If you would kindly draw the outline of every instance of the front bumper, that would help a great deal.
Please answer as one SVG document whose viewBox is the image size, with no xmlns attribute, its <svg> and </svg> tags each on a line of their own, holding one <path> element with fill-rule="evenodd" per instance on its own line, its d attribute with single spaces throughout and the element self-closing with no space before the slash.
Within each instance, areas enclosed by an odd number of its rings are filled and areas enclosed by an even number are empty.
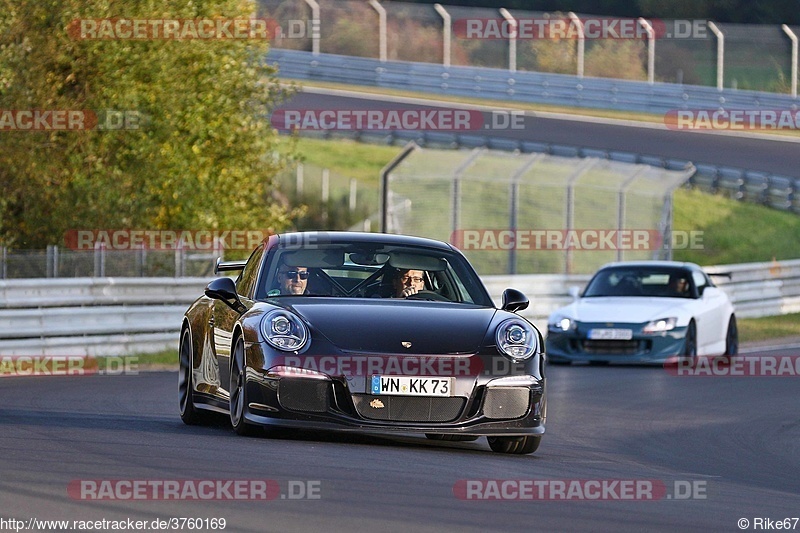
<svg viewBox="0 0 800 533">
<path fill-rule="evenodd" d="M 517 376 L 504 378 L 458 377 L 458 390 L 465 391 L 467 386 L 466 380 L 473 380 L 468 394 L 444 397 L 373 395 L 352 385 L 346 378 L 306 372 L 265 372 L 248 368 L 245 419 L 252 424 L 310 429 L 383 433 L 410 432 L 482 436 L 514 436 L 541 435 L 545 432 L 546 406 L 545 380 L 530 376 Z"/>
<path fill-rule="evenodd" d="M 646 333 L 642 331 L 645 324 L 615 323 L 578 323 L 574 329 L 566 332 L 558 330 L 548 329 L 548 335 L 546 339 L 546 351 L 551 362 L 582 362 L 651 363 L 663 363 L 673 361 L 684 352 L 687 327 L 677 327 L 667 332 L 655 333 Z M 628 329 L 632 331 L 632 338 L 624 340 L 594 340 L 587 338 L 591 329 Z"/>
</svg>

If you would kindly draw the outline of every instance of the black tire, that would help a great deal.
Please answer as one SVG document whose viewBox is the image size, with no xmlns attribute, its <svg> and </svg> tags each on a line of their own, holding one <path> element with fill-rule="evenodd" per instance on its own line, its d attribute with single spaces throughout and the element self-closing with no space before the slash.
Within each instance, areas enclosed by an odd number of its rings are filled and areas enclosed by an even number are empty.
<svg viewBox="0 0 800 533">
<path fill-rule="evenodd" d="M 258 428 L 246 422 L 244 415 L 245 407 L 247 403 L 246 391 L 244 341 L 240 335 L 235 342 L 231 355 L 229 412 L 232 428 L 238 435 L 247 436 L 255 434 Z"/>
<path fill-rule="evenodd" d="M 512 437 L 487 437 L 488 443 L 493 452 L 511 454 L 529 454 L 535 452 L 538 448 L 542 438 L 539 434 L 534 436 Z"/>
<path fill-rule="evenodd" d="M 179 361 L 178 384 L 180 416 L 183 422 L 188 425 L 203 425 L 210 422 L 211 414 L 195 407 L 193 400 L 193 384 L 192 380 L 193 358 L 193 346 L 189 328 L 185 328 L 182 333 L 179 351 Z"/>
<path fill-rule="evenodd" d="M 477 440 L 479 438 L 478 436 L 464 435 L 442 434 L 426 433 L 425 435 L 427 439 L 439 441 L 462 442 L 469 442 Z"/>
<path fill-rule="evenodd" d="M 736 356 L 738 353 L 738 329 L 735 315 L 731 315 L 728 325 L 726 336 L 726 347 L 724 355 L 729 358 Z"/>
<path fill-rule="evenodd" d="M 683 357 L 693 362 L 697 360 L 697 344 L 696 325 L 693 319 L 691 320 L 687 328 L 685 340 Z"/>
</svg>

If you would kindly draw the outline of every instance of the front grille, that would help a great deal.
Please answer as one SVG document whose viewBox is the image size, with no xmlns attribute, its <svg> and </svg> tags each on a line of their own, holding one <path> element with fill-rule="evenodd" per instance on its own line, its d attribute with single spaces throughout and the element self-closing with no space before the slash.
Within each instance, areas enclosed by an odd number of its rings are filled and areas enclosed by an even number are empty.
<svg viewBox="0 0 800 533">
<path fill-rule="evenodd" d="M 635 355 L 633 354 L 645 353 L 650 351 L 650 341 L 632 340 L 582 340 L 582 351 L 589 354 Z"/>
<path fill-rule="evenodd" d="M 284 378 L 280 380 L 278 388 L 278 399 L 282 407 L 291 410 L 311 412 L 324 412 L 328 411 L 329 405 L 329 382 L 324 380 L 296 378 Z"/>
<path fill-rule="evenodd" d="M 365 418 L 377 420 L 411 422 L 448 422 L 456 419 L 462 411 L 466 402 L 466 398 L 460 397 L 424 397 L 353 394 L 353 402 L 358 413 Z"/>
<path fill-rule="evenodd" d="M 488 387 L 483 406 L 483 413 L 487 418 L 498 419 L 508 419 L 519 418 L 523 416 L 528 412 L 530 404 L 530 389 L 526 387 Z"/>
</svg>

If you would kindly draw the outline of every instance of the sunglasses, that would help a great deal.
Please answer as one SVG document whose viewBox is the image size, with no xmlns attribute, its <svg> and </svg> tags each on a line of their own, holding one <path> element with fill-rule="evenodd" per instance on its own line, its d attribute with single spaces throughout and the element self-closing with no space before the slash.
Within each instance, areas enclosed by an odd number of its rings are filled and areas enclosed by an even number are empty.
<svg viewBox="0 0 800 533">
<path fill-rule="evenodd" d="M 280 275 L 287 277 L 285 278 L 296 279 L 299 277 L 299 279 L 304 280 L 308 279 L 309 273 L 308 271 L 303 271 L 291 270 L 289 271 L 281 272 Z"/>
</svg>

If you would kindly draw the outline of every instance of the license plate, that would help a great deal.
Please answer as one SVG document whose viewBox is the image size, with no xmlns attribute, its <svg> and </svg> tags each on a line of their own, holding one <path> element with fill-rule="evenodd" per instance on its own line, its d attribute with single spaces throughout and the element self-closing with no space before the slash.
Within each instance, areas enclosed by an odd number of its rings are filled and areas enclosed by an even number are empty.
<svg viewBox="0 0 800 533">
<path fill-rule="evenodd" d="M 632 329 L 591 329 L 588 333 L 588 338 L 592 340 L 632 340 Z"/>
<path fill-rule="evenodd" d="M 452 396 L 453 382 L 453 378 L 422 377 L 372 375 L 371 384 L 371 393 L 375 395 L 394 395 L 417 396 Z"/>
</svg>

